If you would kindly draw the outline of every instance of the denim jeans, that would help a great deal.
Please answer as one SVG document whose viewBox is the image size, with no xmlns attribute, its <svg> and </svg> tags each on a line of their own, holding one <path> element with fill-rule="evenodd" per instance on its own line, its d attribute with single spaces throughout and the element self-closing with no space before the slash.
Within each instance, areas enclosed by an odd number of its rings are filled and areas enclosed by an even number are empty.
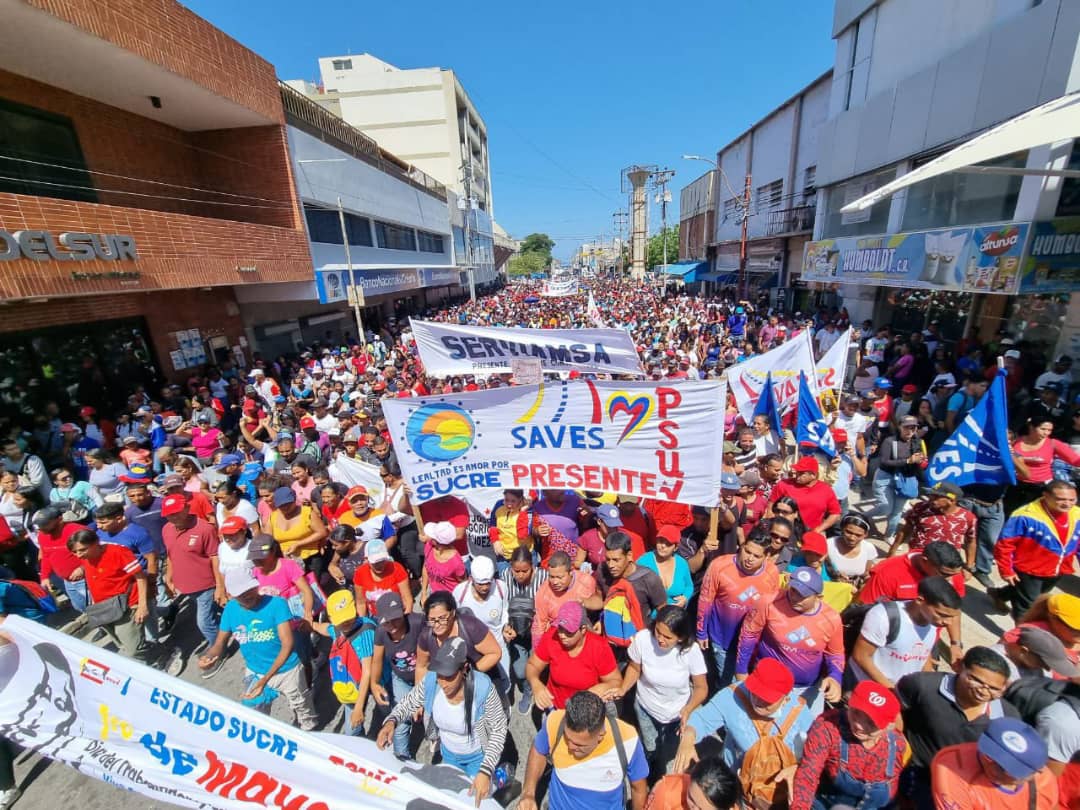
<svg viewBox="0 0 1080 810">
<path fill-rule="evenodd" d="M 484 759 L 484 750 L 480 749 L 473 753 L 465 755 L 456 753 L 449 751 L 446 747 L 441 745 L 440 748 L 443 764 L 453 766 L 458 768 L 471 778 L 476 776 L 479 771 Z"/>
<path fill-rule="evenodd" d="M 880 470 L 873 480 L 873 492 L 876 503 L 869 514 L 875 518 L 884 516 L 888 519 L 884 537 L 891 538 L 895 536 L 903 511 L 908 499 L 900 495 L 896 491 L 892 475 Z"/>
<path fill-rule="evenodd" d="M 524 691 L 529 689 L 526 679 L 526 665 L 531 653 L 529 646 L 521 644 L 516 638 L 514 641 L 509 642 L 508 647 L 511 661 L 510 670 L 511 679 L 515 683 Z"/>
<path fill-rule="evenodd" d="M 661 774 L 666 771 L 667 761 L 673 756 L 678 744 L 678 731 L 680 723 L 678 719 L 668 723 L 662 723 L 651 716 L 635 698 L 633 707 L 642 744 L 652 773 Z"/>
<path fill-rule="evenodd" d="M 1003 507 L 1000 500 L 989 506 L 969 500 L 962 499 L 959 503 L 973 513 L 977 519 L 977 533 L 976 570 L 986 574 L 991 572 L 994 564 L 993 551 L 1002 529 L 1005 519 Z"/>
<path fill-rule="evenodd" d="M 50 582 L 59 590 L 63 590 L 69 599 L 72 609 L 79 613 L 84 613 L 88 602 L 88 597 L 85 580 L 73 581 L 75 582 L 65 580 L 54 574 L 50 575 Z"/>
<path fill-rule="evenodd" d="M 197 612 L 196 621 L 198 628 L 207 640 L 208 644 L 213 645 L 218 634 L 221 609 L 214 600 L 214 587 L 199 592 L 186 595 L 195 599 Z"/>
<path fill-rule="evenodd" d="M 710 639 L 709 647 L 716 665 L 717 690 L 725 688 L 733 682 L 735 677 L 736 651 L 738 640 L 738 634 L 729 648 L 725 648 Z"/>
<path fill-rule="evenodd" d="M 410 720 L 396 724 L 393 740 L 394 754 L 401 757 L 410 757 L 409 745 L 413 722 Z M 391 673 L 391 688 L 393 704 L 397 704 L 410 692 L 413 687 L 399 677 L 396 673 Z"/>
</svg>

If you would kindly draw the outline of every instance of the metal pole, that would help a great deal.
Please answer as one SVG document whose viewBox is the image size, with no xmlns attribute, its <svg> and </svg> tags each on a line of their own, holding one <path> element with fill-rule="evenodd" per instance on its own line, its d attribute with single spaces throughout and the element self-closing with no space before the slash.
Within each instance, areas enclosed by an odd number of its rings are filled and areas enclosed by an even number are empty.
<svg viewBox="0 0 1080 810">
<path fill-rule="evenodd" d="M 366 345 L 366 338 L 363 327 L 362 313 L 356 293 L 350 247 L 342 201 L 339 195 L 337 201 L 338 210 L 348 275 L 348 283 L 351 293 L 355 321 L 358 334 L 357 339 L 361 345 Z"/>
<path fill-rule="evenodd" d="M 748 295 L 747 261 L 748 220 L 751 188 L 751 174 L 746 174 L 743 202 L 744 208 L 741 228 L 739 277 L 740 293 L 744 301 Z"/>
</svg>

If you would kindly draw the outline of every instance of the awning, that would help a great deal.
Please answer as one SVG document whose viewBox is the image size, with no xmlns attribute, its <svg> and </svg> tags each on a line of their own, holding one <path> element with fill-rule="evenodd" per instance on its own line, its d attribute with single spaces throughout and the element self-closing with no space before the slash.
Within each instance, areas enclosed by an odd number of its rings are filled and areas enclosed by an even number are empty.
<svg viewBox="0 0 1080 810">
<path fill-rule="evenodd" d="M 653 273 L 681 277 L 684 283 L 694 283 L 698 280 L 698 273 L 708 267 L 708 263 L 704 261 L 695 261 L 691 260 L 667 265 L 658 265 L 654 267 Z"/>
<path fill-rule="evenodd" d="M 737 281 L 738 272 L 713 272 L 711 273 L 700 273 L 697 278 L 700 281 L 710 282 L 725 285 L 735 285 Z"/>
<path fill-rule="evenodd" d="M 1074 139 L 1080 132 L 1080 93 L 1072 93 L 1046 103 L 995 127 L 922 166 L 843 207 L 840 211 L 846 213 L 863 210 L 911 185 L 950 172 L 996 173 L 1066 177 L 1080 177 L 1080 171 L 974 166 L 980 163 L 1045 144 Z"/>
</svg>

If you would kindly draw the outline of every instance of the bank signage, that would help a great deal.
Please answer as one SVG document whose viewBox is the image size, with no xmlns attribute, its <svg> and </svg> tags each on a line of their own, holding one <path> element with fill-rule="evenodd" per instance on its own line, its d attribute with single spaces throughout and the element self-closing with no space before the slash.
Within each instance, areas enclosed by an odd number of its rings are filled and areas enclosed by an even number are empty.
<svg viewBox="0 0 1080 810">
<path fill-rule="evenodd" d="M 806 243 L 802 274 L 803 280 L 830 283 L 853 283 L 876 286 L 1003 294 L 1016 294 L 1020 284 L 1020 266 L 1030 227 L 1028 223 L 1005 223 L 993 225 L 865 237 L 852 237 L 822 240 Z"/>
<path fill-rule="evenodd" d="M 1064 293 L 1080 289 L 1080 216 L 1033 222 L 1031 239 L 1023 260 L 1020 293 Z"/>
<path fill-rule="evenodd" d="M 104 234 L 95 234 L 79 232 L 62 232 L 55 236 L 50 232 L 38 230 L 22 230 L 14 231 L 0 230 L 0 261 L 9 261 L 23 259 L 38 261 L 88 261 L 93 260 L 116 261 L 137 261 L 139 257 L 134 238 L 128 235 Z"/>
<path fill-rule="evenodd" d="M 425 268 L 421 269 L 422 287 L 429 287 L 455 285 L 459 283 L 460 279 L 459 271 L 455 268 Z"/>
<path fill-rule="evenodd" d="M 316 272 L 316 285 L 320 303 L 327 304 L 348 300 L 348 288 L 353 285 L 359 286 L 367 297 L 416 289 L 421 286 L 419 270 L 412 268 L 407 269 L 363 270 L 349 270 L 320 270 Z"/>
</svg>

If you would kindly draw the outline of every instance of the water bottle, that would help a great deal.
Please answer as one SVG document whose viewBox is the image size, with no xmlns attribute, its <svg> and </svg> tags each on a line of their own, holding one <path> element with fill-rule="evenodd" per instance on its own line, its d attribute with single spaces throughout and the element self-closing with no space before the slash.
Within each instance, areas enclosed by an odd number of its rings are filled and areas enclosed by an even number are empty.
<svg viewBox="0 0 1080 810">
<path fill-rule="evenodd" d="M 499 764 L 493 772 L 491 778 L 491 793 L 497 792 L 507 786 L 512 781 L 512 774 L 509 764 L 504 762 Z"/>
</svg>

